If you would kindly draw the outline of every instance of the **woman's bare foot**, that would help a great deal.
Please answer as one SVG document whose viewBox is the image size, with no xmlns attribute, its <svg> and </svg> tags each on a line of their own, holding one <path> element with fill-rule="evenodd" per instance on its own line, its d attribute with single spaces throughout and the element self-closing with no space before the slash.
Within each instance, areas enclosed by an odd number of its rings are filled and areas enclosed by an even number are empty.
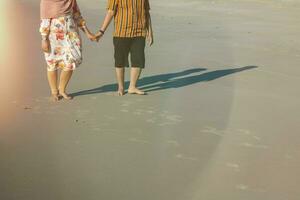
<svg viewBox="0 0 300 200">
<path fill-rule="evenodd" d="M 140 95 L 144 95 L 147 94 L 143 91 L 137 88 L 129 88 L 128 90 L 128 94 L 135 94 Z"/>
<path fill-rule="evenodd" d="M 64 99 L 68 100 L 72 100 L 73 98 L 73 97 L 64 92 L 59 92 L 59 95 L 63 97 Z"/>
<path fill-rule="evenodd" d="M 58 100 L 60 99 L 58 94 L 51 94 L 50 100 L 54 102 L 60 101 Z"/>
<path fill-rule="evenodd" d="M 54 102 L 60 101 L 59 100 L 60 98 L 59 97 L 58 90 L 53 90 L 52 89 L 51 94 L 50 100 Z"/>
</svg>

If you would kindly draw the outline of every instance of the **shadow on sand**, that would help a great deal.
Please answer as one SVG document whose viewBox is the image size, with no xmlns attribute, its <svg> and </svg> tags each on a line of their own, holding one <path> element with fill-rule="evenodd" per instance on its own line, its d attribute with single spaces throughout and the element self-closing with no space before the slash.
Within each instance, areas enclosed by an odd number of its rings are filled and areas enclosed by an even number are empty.
<svg viewBox="0 0 300 200">
<path fill-rule="evenodd" d="M 176 88 L 184 87 L 190 85 L 206 81 L 210 81 L 247 70 L 253 69 L 258 67 L 256 66 L 246 66 L 244 67 L 227 69 L 221 70 L 217 70 L 200 74 L 189 76 L 187 76 L 193 74 L 207 70 L 206 68 L 195 68 L 174 73 L 161 74 L 145 77 L 140 79 L 138 84 L 140 88 L 147 92 Z M 79 96 L 102 93 L 117 91 L 117 84 L 109 84 L 103 86 L 91 89 L 81 91 L 71 94 L 73 96 Z M 128 88 L 129 83 L 127 80 L 125 83 L 126 88 Z"/>
</svg>

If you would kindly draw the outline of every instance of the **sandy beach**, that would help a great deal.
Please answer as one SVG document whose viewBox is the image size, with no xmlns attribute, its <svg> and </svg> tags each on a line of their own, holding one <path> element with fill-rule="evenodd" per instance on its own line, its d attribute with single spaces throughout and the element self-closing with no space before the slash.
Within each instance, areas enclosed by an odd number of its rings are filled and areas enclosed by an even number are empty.
<svg viewBox="0 0 300 200">
<path fill-rule="evenodd" d="M 112 25 L 99 43 L 93 43 L 83 36 L 84 46 L 84 62 L 76 71 L 67 90 L 76 97 L 71 101 L 49 102 L 49 90 L 46 77 L 46 65 L 40 48 L 39 21 L 39 0 L 1 0 L 0 7 L 1 34 L 0 45 L 0 83 L 1 87 L 0 112 L 0 200 L 7 200 L 216 200 L 298 200 L 300 195 L 299 189 L 300 175 L 300 91 L 298 87 L 300 80 L 300 2 L 295 0 L 150 0 L 155 36 L 155 45 L 146 49 L 146 67 L 138 86 L 149 93 L 145 96 L 126 95 L 120 98 L 115 95 L 116 83 L 113 65 Z M 95 32 L 101 24 L 105 14 L 106 0 L 77 0 L 91 30 Z"/>
</svg>

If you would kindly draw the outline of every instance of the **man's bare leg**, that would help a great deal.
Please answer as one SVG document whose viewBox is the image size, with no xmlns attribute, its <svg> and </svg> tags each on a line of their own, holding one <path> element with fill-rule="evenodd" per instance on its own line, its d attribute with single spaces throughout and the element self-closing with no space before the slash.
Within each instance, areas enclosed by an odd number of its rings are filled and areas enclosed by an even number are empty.
<svg viewBox="0 0 300 200">
<path fill-rule="evenodd" d="M 120 96 L 123 96 L 125 94 L 124 89 L 124 84 L 125 68 L 123 67 L 116 67 L 116 76 L 118 84 L 118 90 L 117 94 Z"/>
<path fill-rule="evenodd" d="M 140 90 L 141 89 L 138 89 L 136 85 L 142 71 L 142 69 L 137 67 L 133 67 L 131 68 L 130 83 L 128 91 L 129 94 L 132 94 L 145 95 L 145 92 Z"/>
<path fill-rule="evenodd" d="M 57 71 L 48 71 L 47 74 L 49 84 L 51 91 L 51 100 L 56 101 L 60 100 L 59 99 L 59 97 L 57 85 Z"/>
<path fill-rule="evenodd" d="M 66 93 L 66 88 L 68 84 L 70 79 L 71 79 L 73 72 L 73 71 L 69 70 L 71 71 L 62 71 L 60 76 L 59 93 L 64 99 L 70 100 L 73 98 Z"/>
</svg>

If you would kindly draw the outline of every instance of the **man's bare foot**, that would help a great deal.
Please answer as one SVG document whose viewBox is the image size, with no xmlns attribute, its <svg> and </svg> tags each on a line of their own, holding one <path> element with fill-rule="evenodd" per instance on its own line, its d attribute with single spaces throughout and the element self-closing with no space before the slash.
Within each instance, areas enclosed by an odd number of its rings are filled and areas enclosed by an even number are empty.
<svg viewBox="0 0 300 200">
<path fill-rule="evenodd" d="M 135 94 L 140 95 L 144 95 L 147 94 L 143 91 L 137 88 L 129 88 L 128 90 L 128 94 Z"/>
<path fill-rule="evenodd" d="M 125 94 L 124 89 L 118 89 L 117 94 L 119 96 L 124 96 Z"/>
<path fill-rule="evenodd" d="M 64 92 L 59 92 L 59 95 L 63 97 L 64 99 L 68 100 L 72 100 L 73 98 L 73 97 Z"/>
</svg>

